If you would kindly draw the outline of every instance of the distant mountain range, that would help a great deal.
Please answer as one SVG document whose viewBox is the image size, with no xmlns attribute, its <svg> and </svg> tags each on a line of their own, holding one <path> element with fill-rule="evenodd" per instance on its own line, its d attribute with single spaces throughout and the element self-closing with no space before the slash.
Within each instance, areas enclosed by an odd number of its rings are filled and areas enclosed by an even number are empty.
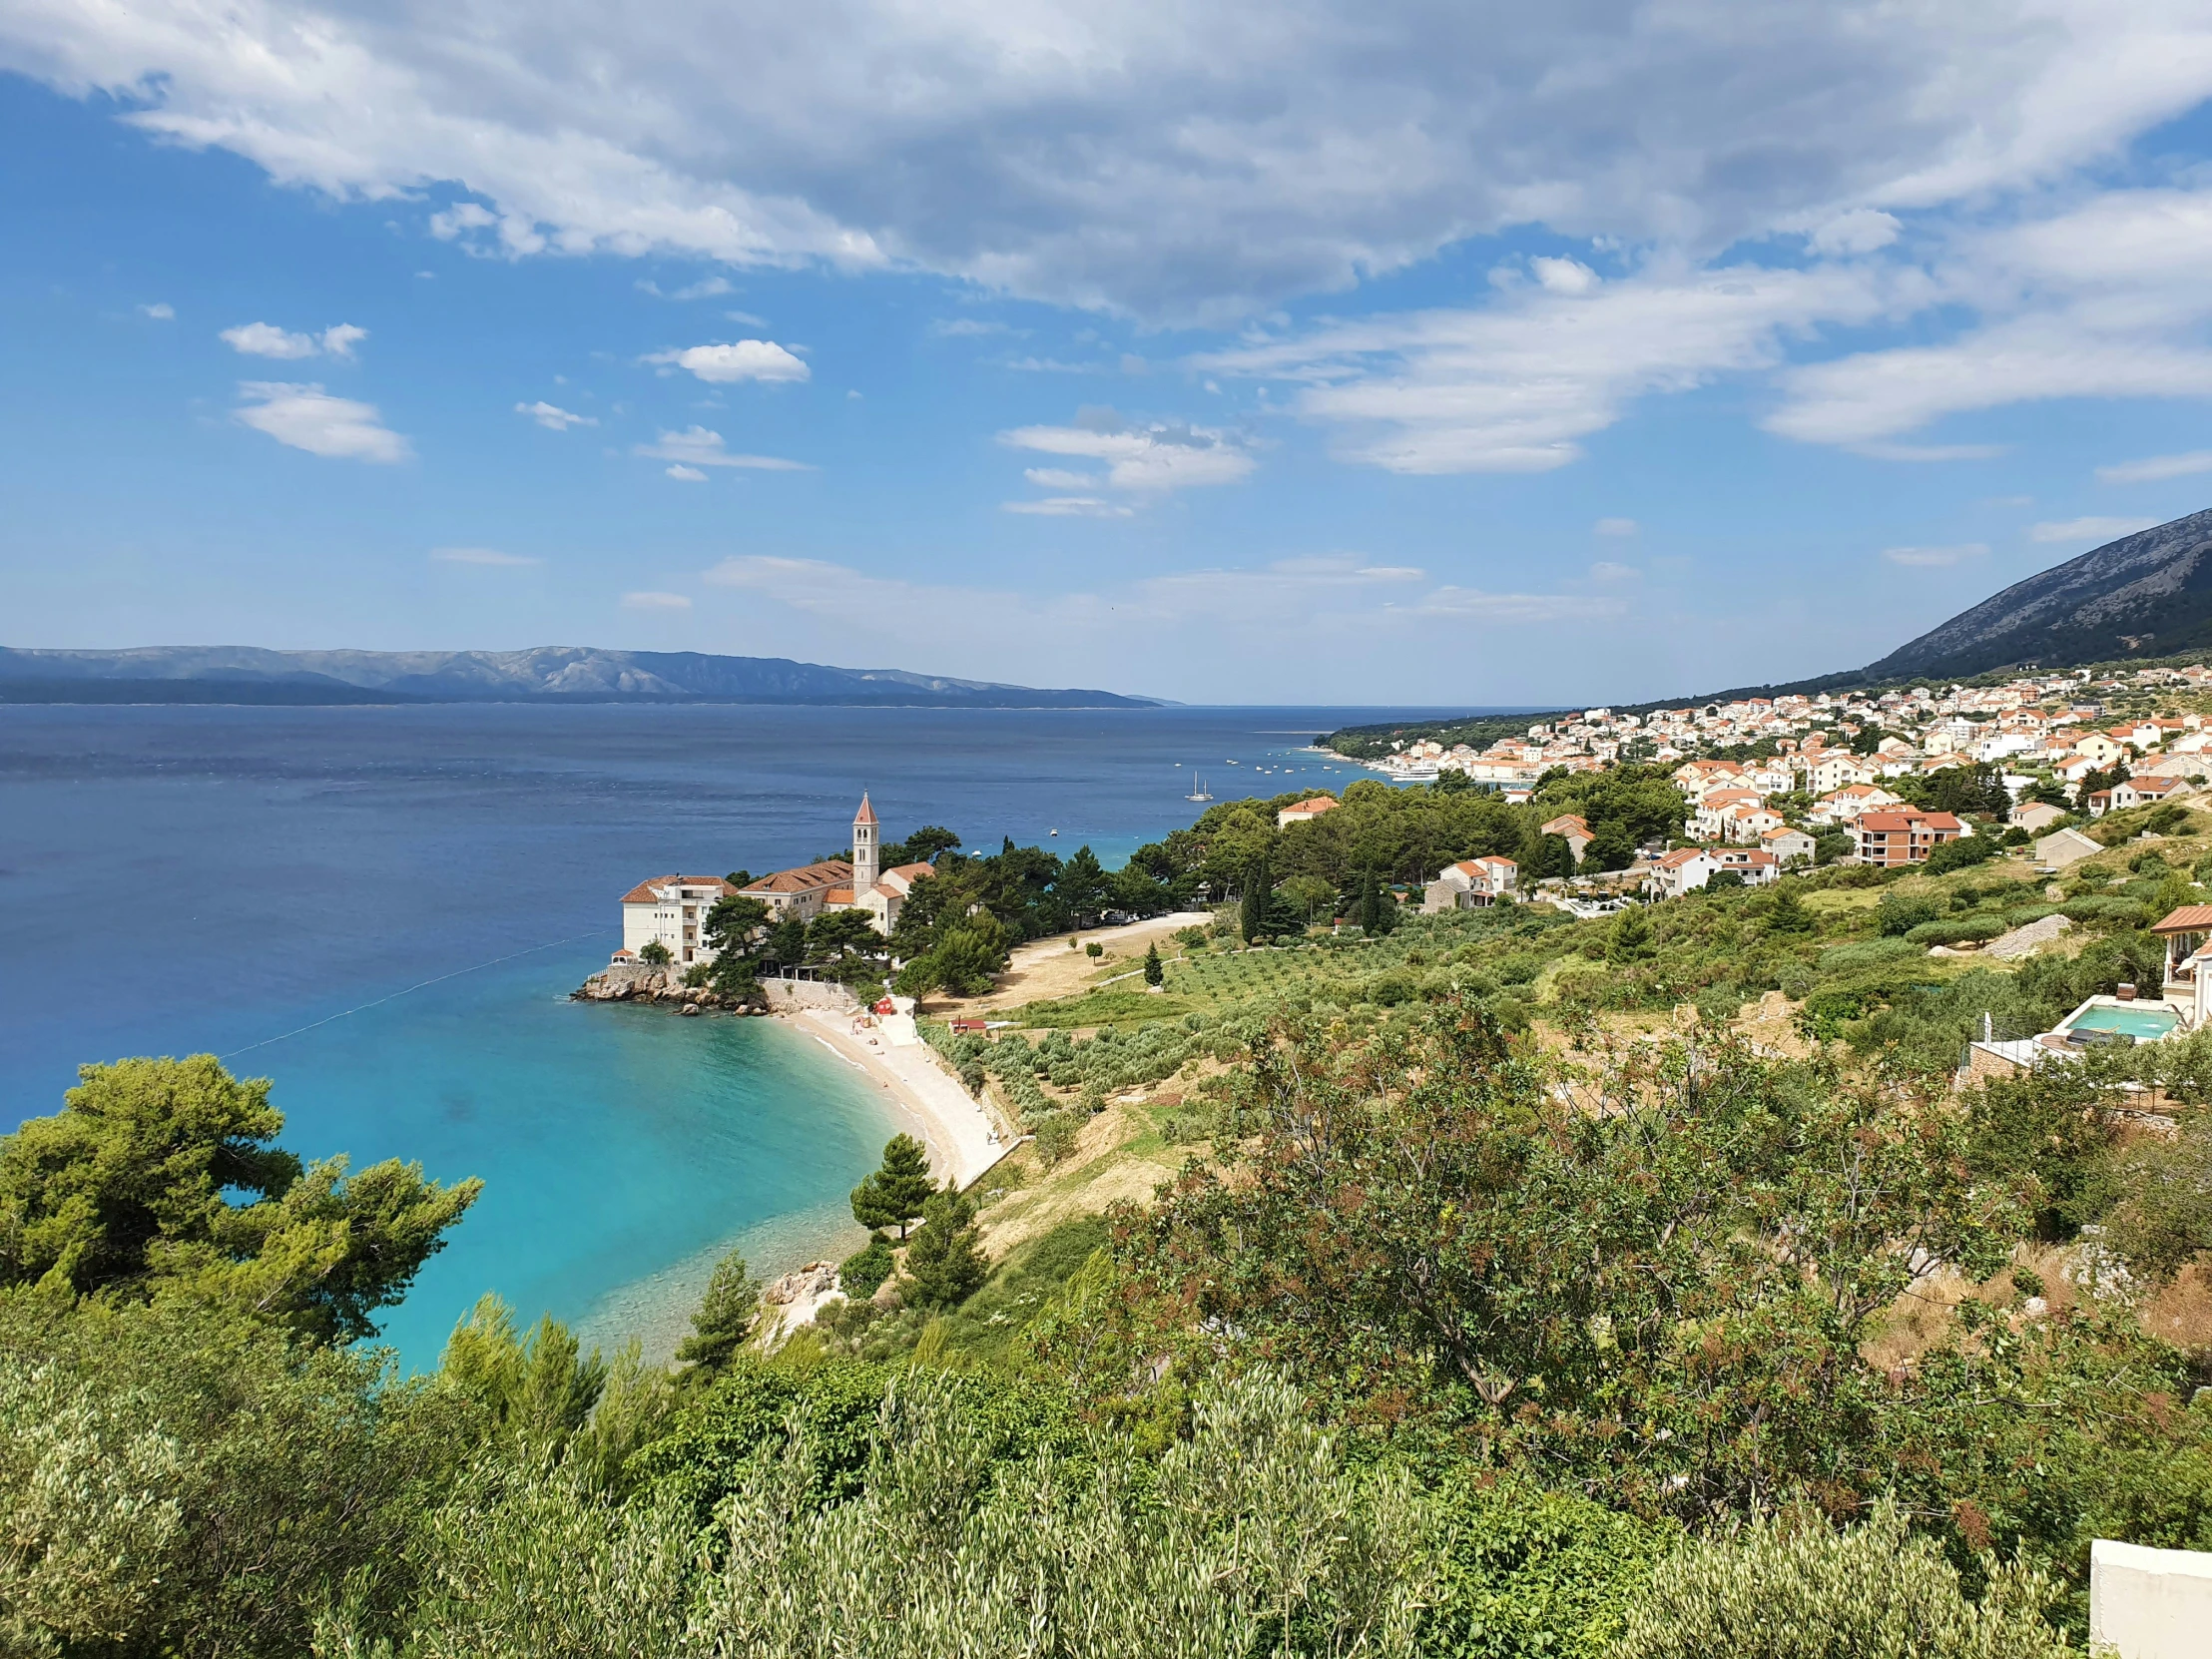
<svg viewBox="0 0 2212 1659">
<path fill-rule="evenodd" d="M 699 703 L 996 708 L 1127 708 L 1160 706 L 1161 700 L 1083 689 L 1047 690 L 886 670 L 853 670 L 779 659 L 554 647 L 508 652 L 277 651 L 247 647 L 154 647 L 107 651 L 0 649 L 0 703 L 232 703 L 304 705 L 486 702 Z"/>
<path fill-rule="evenodd" d="M 2212 646 L 2212 511 L 2208 509 L 2111 542 L 2013 585 L 1902 647 L 1854 677 L 1861 680 L 1957 679 L 2017 665 L 2060 668 L 2141 656 L 2165 656 Z"/>
</svg>

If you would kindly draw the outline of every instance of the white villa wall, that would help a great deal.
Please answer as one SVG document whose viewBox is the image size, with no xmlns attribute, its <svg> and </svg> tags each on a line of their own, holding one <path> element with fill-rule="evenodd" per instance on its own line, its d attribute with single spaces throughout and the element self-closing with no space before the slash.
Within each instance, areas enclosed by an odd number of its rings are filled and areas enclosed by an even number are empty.
<svg viewBox="0 0 2212 1659">
<path fill-rule="evenodd" d="M 2198 1659 L 2212 1649 L 2212 1553 L 2157 1549 L 2100 1539 L 2091 1544 L 2090 1639 L 2093 1652 L 2108 1644 L 2118 1659 Z"/>
</svg>

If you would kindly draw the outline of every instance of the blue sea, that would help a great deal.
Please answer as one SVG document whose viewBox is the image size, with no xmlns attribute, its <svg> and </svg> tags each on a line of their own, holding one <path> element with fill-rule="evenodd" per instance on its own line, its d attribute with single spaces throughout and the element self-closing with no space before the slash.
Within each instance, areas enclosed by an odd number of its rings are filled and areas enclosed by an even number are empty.
<svg viewBox="0 0 2212 1659">
<path fill-rule="evenodd" d="M 384 1327 L 405 1365 L 427 1368 L 475 1298 L 494 1290 L 530 1321 L 547 1312 L 610 1344 L 633 1332 L 665 1352 L 720 1253 L 735 1243 L 766 1273 L 854 1246 L 845 1196 L 898 1126 L 873 1085 L 778 1022 L 700 1019 L 565 1000 L 619 941 L 619 895 L 648 874 L 770 870 L 841 849 L 861 790 L 869 791 L 889 840 L 924 823 L 948 825 L 972 847 L 1035 841 L 1065 853 L 1086 842 L 1111 866 L 1203 810 L 1183 799 L 1199 771 L 1219 799 L 1349 783 L 1357 769 L 1301 750 L 1335 726 L 1441 711 L 1295 709 L 969 711 L 497 705 L 358 709 L 0 707 L 0 1127 L 57 1110 L 79 1064 L 136 1054 L 216 1052 L 240 1074 L 272 1078 L 289 1147 L 303 1156 L 417 1160 L 436 1179 L 484 1178 L 486 1192 Z"/>
</svg>

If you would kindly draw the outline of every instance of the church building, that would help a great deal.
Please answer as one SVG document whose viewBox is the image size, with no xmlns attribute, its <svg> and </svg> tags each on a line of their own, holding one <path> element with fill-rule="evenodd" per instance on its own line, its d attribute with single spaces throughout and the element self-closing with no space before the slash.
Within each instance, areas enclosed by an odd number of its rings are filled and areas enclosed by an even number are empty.
<svg viewBox="0 0 2212 1659">
<path fill-rule="evenodd" d="M 935 873 L 928 862 L 907 863 L 885 871 L 881 869 L 880 824 L 865 793 L 851 827 L 851 856 L 776 872 L 742 888 L 743 894 L 768 903 L 773 921 L 793 918 L 808 921 L 827 910 L 857 908 L 868 911 L 877 930 L 888 935 L 915 880 Z"/>
</svg>

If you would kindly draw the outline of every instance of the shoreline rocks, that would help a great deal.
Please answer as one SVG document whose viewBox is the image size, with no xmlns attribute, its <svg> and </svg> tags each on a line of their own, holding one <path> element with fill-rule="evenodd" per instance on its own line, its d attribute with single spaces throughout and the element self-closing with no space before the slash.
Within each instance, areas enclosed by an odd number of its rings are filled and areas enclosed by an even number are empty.
<svg viewBox="0 0 2212 1659">
<path fill-rule="evenodd" d="M 571 1000 L 659 1003 L 682 1015 L 695 1016 L 711 1011 L 741 1015 L 766 1014 L 766 1008 L 749 999 L 729 999 L 710 987 L 685 986 L 679 969 L 641 964 L 614 964 L 588 978 L 571 996 Z"/>
</svg>

